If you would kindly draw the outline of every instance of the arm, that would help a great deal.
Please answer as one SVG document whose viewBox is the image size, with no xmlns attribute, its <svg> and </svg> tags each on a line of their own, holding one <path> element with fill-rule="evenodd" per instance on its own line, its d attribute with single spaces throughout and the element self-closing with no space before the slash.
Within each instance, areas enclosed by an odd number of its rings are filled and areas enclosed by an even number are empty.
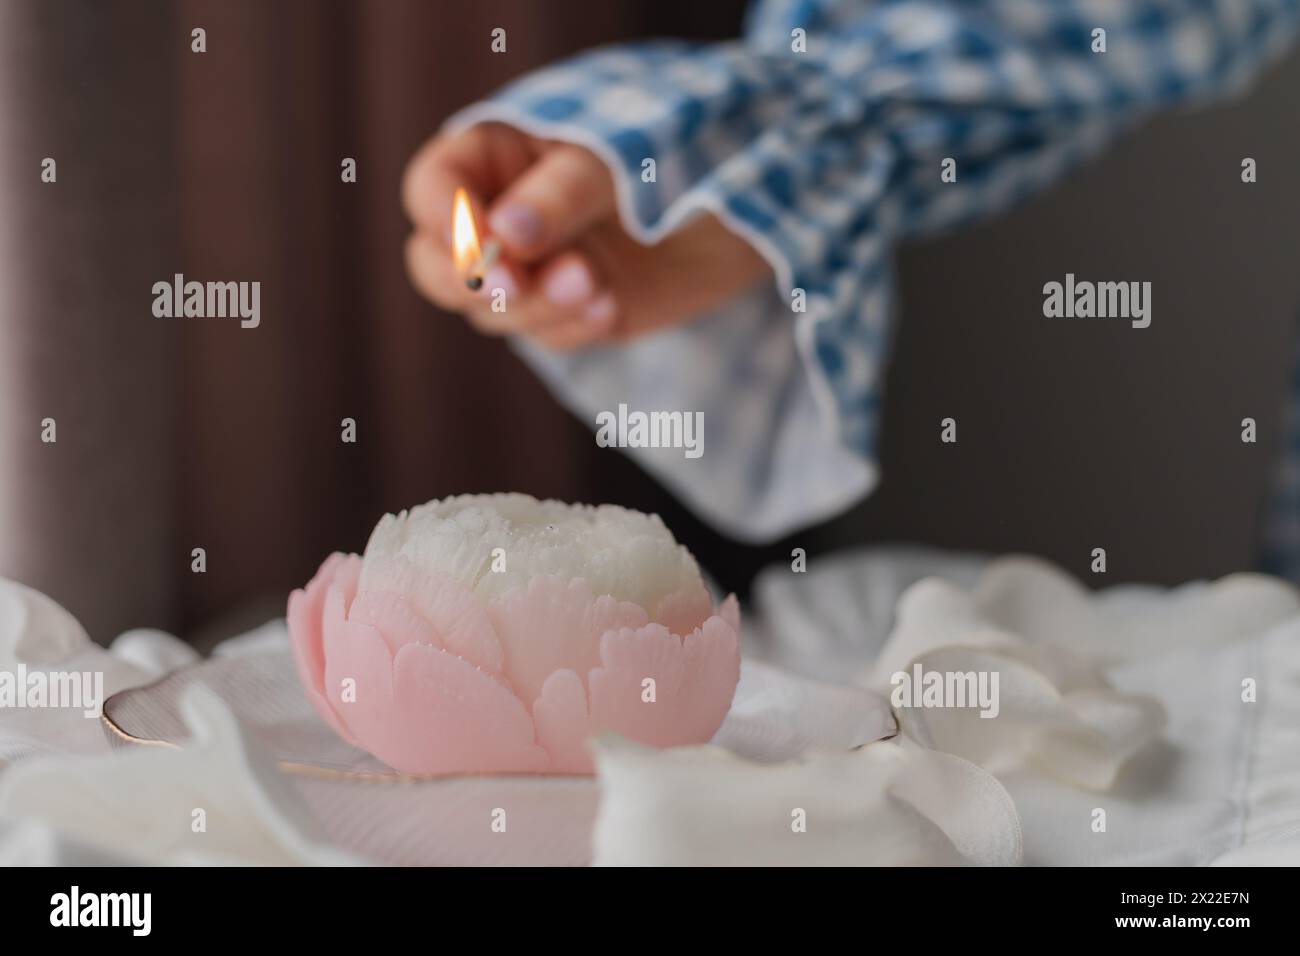
<svg viewBox="0 0 1300 956">
<path fill-rule="evenodd" d="M 792 489 L 781 461 L 747 461 L 744 471 L 765 468 L 745 506 L 765 511 L 770 520 L 740 527 L 740 504 L 696 500 L 733 530 L 767 537 L 827 514 L 869 488 L 891 308 L 891 256 L 896 242 L 994 214 L 1046 185 L 1155 110 L 1234 91 L 1290 43 L 1300 11 L 1298 0 L 1133 0 L 1119 5 L 1069 2 L 780 0 L 757 5 L 741 42 L 707 46 L 655 43 L 595 51 L 525 78 L 452 120 L 457 131 L 495 120 L 542 140 L 576 144 L 600 159 L 611 175 L 619 225 L 642 248 L 664 247 L 698 222 L 715 220 L 763 257 L 777 280 L 772 309 L 783 309 L 803 363 L 800 383 L 780 382 L 813 395 L 833 441 L 867 467 L 836 466 L 835 494 Z M 680 329 L 681 349 L 750 349 L 755 329 L 738 323 L 731 341 L 718 329 Z M 734 415 L 738 399 L 682 382 L 683 400 L 718 409 L 715 420 Z M 573 375 L 630 358 L 575 359 L 567 368 L 536 354 L 562 392 Z M 635 381 L 624 370 L 599 388 L 567 398 L 579 408 L 615 398 L 614 381 Z M 692 493 L 697 477 L 674 482 L 685 497 L 727 497 L 723 491 Z M 709 284 L 709 273 L 681 269 L 682 283 Z M 733 374 L 737 362 L 729 355 L 719 362 L 719 374 Z M 656 362 L 673 362 L 666 345 L 652 350 Z M 1097 28 L 1105 29 L 1105 52 L 1093 52 Z M 956 178 L 942 176 L 946 158 Z"/>
</svg>

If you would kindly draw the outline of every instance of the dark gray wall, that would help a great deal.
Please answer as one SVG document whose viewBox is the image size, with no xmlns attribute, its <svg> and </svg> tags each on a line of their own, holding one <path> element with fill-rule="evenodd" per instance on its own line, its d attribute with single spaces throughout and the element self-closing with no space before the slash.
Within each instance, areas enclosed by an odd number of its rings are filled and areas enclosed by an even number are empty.
<svg viewBox="0 0 1300 956">
<path fill-rule="evenodd" d="M 1086 576 L 1092 547 L 1108 549 L 1108 580 L 1172 582 L 1250 568 L 1256 559 L 1258 512 L 1274 462 L 1300 298 L 1300 125 L 1297 121 L 1300 57 L 1292 56 L 1243 99 L 1216 107 L 1160 117 L 1060 186 L 993 223 L 907 249 L 901 258 L 901 315 L 886 399 L 882 487 L 864 506 L 814 537 L 822 545 L 881 539 L 919 540 L 951 547 L 1040 553 Z M 1042 315 L 1042 285 L 1069 272 L 1095 280 L 1151 280 L 1153 325 L 1140 331 L 1118 320 L 1048 319 Z M 939 443 L 939 421 L 947 415 L 958 419 L 958 444 Z M 1259 443 L 1242 444 L 1240 420 L 1248 415 L 1259 421 Z M 1242 184 L 1239 163 L 1247 155 L 1258 161 L 1259 182 Z"/>
</svg>

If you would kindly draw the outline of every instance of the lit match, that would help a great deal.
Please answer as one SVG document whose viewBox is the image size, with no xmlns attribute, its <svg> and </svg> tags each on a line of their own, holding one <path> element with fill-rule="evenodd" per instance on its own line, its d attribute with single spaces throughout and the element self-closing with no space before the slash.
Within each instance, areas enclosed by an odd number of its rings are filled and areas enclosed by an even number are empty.
<svg viewBox="0 0 1300 956">
<path fill-rule="evenodd" d="M 453 258 L 455 267 L 471 291 L 477 291 L 482 287 L 485 275 L 495 262 L 500 252 L 500 244 L 494 239 L 488 239 L 480 246 L 478 232 L 468 194 L 463 187 L 455 192 L 453 208 Z"/>
</svg>

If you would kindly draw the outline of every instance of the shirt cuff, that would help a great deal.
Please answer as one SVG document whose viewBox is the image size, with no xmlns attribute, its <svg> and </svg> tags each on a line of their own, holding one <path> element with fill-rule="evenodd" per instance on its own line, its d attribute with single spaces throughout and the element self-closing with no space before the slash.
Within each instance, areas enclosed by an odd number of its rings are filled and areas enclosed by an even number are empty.
<svg viewBox="0 0 1300 956">
<path fill-rule="evenodd" d="M 604 161 L 615 181 L 621 225 L 638 242 L 653 244 L 702 213 L 711 213 L 764 257 L 774 272 L 775 284 L 738 297 L 713 314 L 625 345 L 559 356 L 522 340 L 515 346 L 566 406 L 595 429 L 597 413 L 628 410 L 701 412 L 706 442 L 699 458 L 685 458 L 682 449 L 626 448 L 635 460 L 717 528 L 744 542 L 767 541 L 836 515 L 875 488 L 874 433 L 891 282 L 882 243 L 875 269 L 827 255 L 825 237 L 802 232 L 766 209 L 773 188 L 750 189 L 749 181 L 769 169 L 758 129 L 774 119 L 748 112 L 714 124 L 705 149 L 695 139 L 704 134 L 688 129 L 697 110 L 726 113 L 738 90 L 737 65 L 754 61 L 735 44 L 684 50 L 679 43 L 603 51 L 536 73 L 450 118 L 453 132 L 483 122 L 502 122 L 535 136 L 583 145 Z M 656 159 L 656 182 L 642 180 L 644 159 Z M 839 278 L 813 275 L 829 259 Z M 759 112 L 776 109 L 771 99 Z M 791 307 L 801 297 L 804 312 Z"/>
</svg>

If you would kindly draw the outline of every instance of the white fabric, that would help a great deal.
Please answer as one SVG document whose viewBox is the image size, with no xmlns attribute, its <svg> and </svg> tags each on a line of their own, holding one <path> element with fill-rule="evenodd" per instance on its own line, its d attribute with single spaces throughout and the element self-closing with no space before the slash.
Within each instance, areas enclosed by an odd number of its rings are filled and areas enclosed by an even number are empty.
<svg viewBox="0 0 1300 956">
<path fill-rule="evenodd" d="M 1289 585 L 1251 574 L 1173 589 L 1123 587 L 1092 594 L 1042 562 L 945 554 L 917 549 L 879 549 L 813 561 L 805 574 L 780 566 L 763 573 L 746 616 L 746 649 L 785 666 L 746 659 L 733 711 L 712 746 L 655 752 L 614 740 L 599 743 L 599 780 L 465 779 L 422 786 L 361 786 L 310 777 L 288 780 L 264 748 L 267 728 L 239 716 L 246 702 L 188 691 L 182 709 L 191 739 L 185 748 L 130 746 L 112 753 L 98 721 L 72 710 L 0 709 L 0 863 L 139 862 L 180 863 L 759 863 L 1294 864 L 1300 862 L 1300 601 Z M 148 683 L 194 661 L 192 650 L 162 632 L 129 632 L 106 650 L 94 646 L 67 612 L 34 591 L 0 580 L 0 672 L 17 667 L 102 671 L 108 693 Z M 997 669 L 1002 675 L 1000 716 L 900 709 L 901 737 L 886 704 L 890 675 L 920 659 L 939 669 Z M 220 647 L 217 658 L 255 675 L 285 654 L 284 624 L 274 622 Z M 435 853 L 408 834 L 437 825 L 478 836 L 438 841 Z M 492 836 L 485 819 L 501 802 L 510 805 L 512 838 Z M 798 678 L 791 666 L 815 676 L 862 677 L 858 687 Z M 206 833 L 192 832 L 196 808 L 206 810 Z M 1254 702 L 1242 699 L 1245 680 L 1254 679 Z M 793 828 L 795 809 L 804 811 L 805 829 Z"/>
<path fill-rule="evenodd" d="M 677 748 L 658 752 L 616 740 L 598 746 L 598 764 L 604 795 L 594 834 L 596 865 L 966 865 L 1011 865 L 1021 862 L 1021 835 L 1014 805 L 1002 786 L 974 765 L 950 755 L 890 741 L 877 742 L 848 753 L 820 751 L 798 761 L 765 765 L 746 762 L 717 747 Z"/>
<path fill-rule="evenodd" d="M 1132 705 L 1133 737 L 1118 733 L 1092 740 L 1105 759 L 1108 747 L 1119 749 L 1101 762 L 1116 771 L 1112 785 L 1089 788 L 1076 779 L 1084 754 L 1053 769 L 1027 761 L 1024 739 L 970 713 L 958 715 L 982 734 L 980 759 L 1008 787 L 1021 818 L 1026 865 L 1300 864 L 1300 600 L 1291 584 L 1259 575 L 1241 574 L 1169 590 L 1125 585 L 1092 594 L 1043 562 L 1021 558 L 961 558 L 915 550 L 872 549 L 812 563 L 805 575 L 780 567 L 766 570 L 756 588 L 759 617 L 779 621 L 779 640 L 768 635 L 770 656 L 793 664 L 788 647 L 826 650 L 811 670 L 822 671 L 828 658 L 841 668 L 856 667 L 875 681 L 930 647 L 956 648 L 958 668 L 970 667 L 977 648 L 1004 640 L 1014 648 L 1047 647 L 1037 665 L 1052 673 L 1052 689 L 1079 679 L 1103 680 Z M 1156 700 L 1166 716 L 1162 731 L 1154 734 L 1143 704 Z M 887 638 L 880 603 L 900 609 L 898 626 Z M 1257 681 L 1256 702 L 1243 702 L 1243 679 Z M 1105 832 L 1093 830 L 1096 810 L 1105 810 Z M 925 579 L 926 566 L 935 568 L 940 579 Z M 948 745 L 972 745 L 949 734 Z"/>
<path fill-rule="evenodd" d="M 34 736 L 39 743 L 0 775 L 0 863 L 45 864 L 114 862 L 179 863 L 588 863 L 601 783 L 593 779 L 471 778 L 389 786 L 283 773 L 265 748 L 271 742 L 294 738 L 301 715 L 314 722 L 303 700 L 257 706 L 268 685 L 296 691 L 296 682 L 279 683 L 289 664 L 283 622 L 274 622 L 220 647 L 223 701 L 200 681 L 180 692 L 183 747 L 131 745 L 112 752 L 97 721 L 59 709 L 0 712 L 0 747 Z M 959 760 L 879 741 L 897 730 L 887 702 L 867 689 L 801 678 L 760 662 L 745 662 L 733 709 L 712 746 L 689 752 L 715 754 L 732 775 L 801 777 L 807 767 L 842 778 L 875 797 L 873 815 L 856 812 L 858 862 L 1011 862 L 1019 857 L 1019 833 L 1010 799 L 990 774 Z M 112 690 L 151 682 L 172 665 L 193 665 L 193 653 L 176 639 L 158 632 L 128 632 L 107 651 L 97 648 L 58 606 L 26 588 L 0 581 L 0 595 L 8 602 L 0 644 L 8 653 L 0 669 L 38 665 L 52 672 L 70 665 L 113 673 Z M 822 813 L 814 799 L 816 828 L 804 847 L 836 842 L 837 826 Z M 979 840 L 970 833 L 969 808 L 991 802 L 997 813 L 985 813 Z M 508 809 L 509 829 L 499 836 L 487 826 L 497 809 Z M 850 792 L 838 798 L 844 807 L 861 801 Z M 198 833 L 191 824 L 202 809 L 205 826 Z M 230 667 L 243 668 L 244 677 L 229 681 Z M 943 794 L 925 792 L 942 780 Z"/>
<path fill-rule="evenodd" d="M 104 652 L 91 643 L 83 628 L 67 611 L 46 596 L 19 584 L 0 579 L 0 671 L 13 672 L 19 664 L 35 669 L 55 667 L 67 671 L 95 671 L 103 674 L 105 695 L 143 683 L 163 672 L 155 669 L 140 655 L 136 662 Z M 18 759 L 41 754 L 100 752 L 106 748 L 98 720 L 85 718 L 79 709 L 30 709 L 16 708 L 0 710 L 0 767 Z"/>
<path fill-rule="evenodd" d="M 1037 640 L 1000 628 L 996 622 L 1015 617 L 1017 598 L 1038 593 L 1044 582 L 1057 583 L 1050 570 L 1032 563 L 1018 565 L 997 562 L 973 593 L 933 577 L 911 586 L 898 602 L 896 626 L 865 682 L 889 695 L 896 675 L 906 679 L 913 671 L 998 676 L 996 708 L 954 707 L 929 708 L 904 705 L 897 712 L 907 734 L 925 746 L 966 757 L 993 771 L 1005 772 L 1030 762 L 1047 773 L 1088 789 L 1107 790 L 1127 759 L 1147 746 L 1164 726 L 1165 713 L 1156 698 L 1114 691 L 1092 659 L 1047 636 Z M 979 602 L 989 580 L 1014 578 L 986 607 Z"/>
<path fill-rule="evenodd" d="M 182 702 L 191 739 L 185 748 L 147 747 L 89 757 L 51 757 L 10 767 L 0 778 L 0 820 L 20 821 L 12 847 L 0 842 L 0 862 L 82 862 L 87 848 L 123 862 L 167 864 L 338 864 L 353 861 L 313 836 L 316 827 L 295 793 L 257 746 L 252 746 L 224 704 L 202 687 L 193 687 Z M 33 836 L 33 820 L 40 838 Z"/>
</svg>

